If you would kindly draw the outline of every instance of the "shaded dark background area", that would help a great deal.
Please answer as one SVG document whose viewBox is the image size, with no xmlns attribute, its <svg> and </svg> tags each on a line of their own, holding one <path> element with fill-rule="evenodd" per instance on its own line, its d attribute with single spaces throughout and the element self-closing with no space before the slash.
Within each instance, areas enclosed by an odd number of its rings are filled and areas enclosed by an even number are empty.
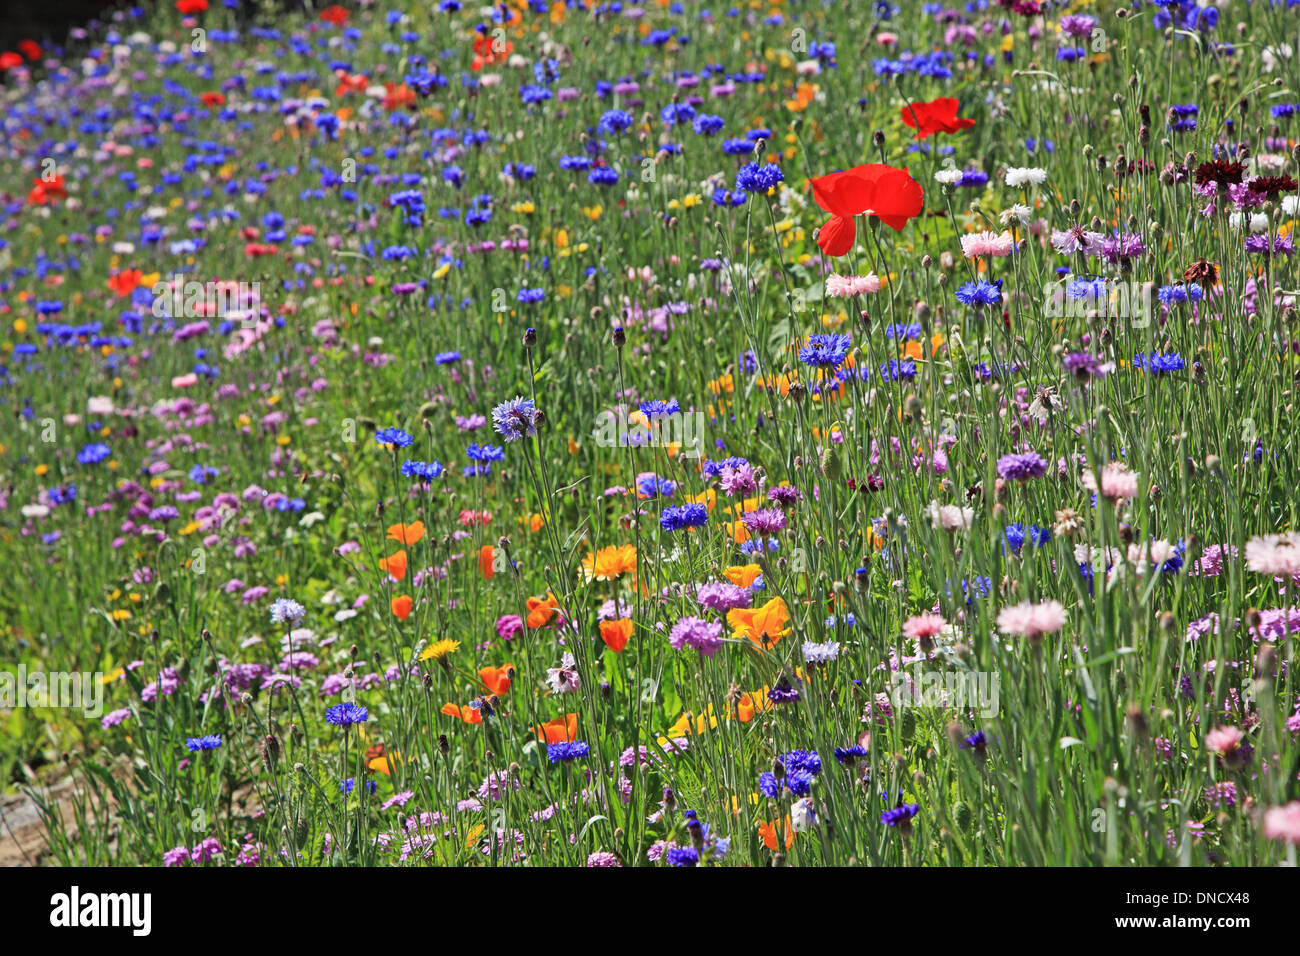
<svg viewBox="0 0 1300 956">
<path fill-rule="evenodd" d="M 13 50 L 17 43 L 25 39 L 33 39 L 44 48 L 66 44 L 68 31 L 73 27 L 85 25 L 87 21 L 98 18 L 105 19 L 114 9 L 125 8 L 130 4 L 120 4 L 106 0 L 0 0 L 0 50 Z"/>
<path fill-rule="evenodd" d="M 113 11 L 138 6 L 150 12 L 163 8 L 175 17 L 174 0 L 36 0 L 0 0 L 0 51 L 13 50 L 21 40 L 32 39 L 45 48 L 67 45 L 68 31 L 96 19 L 106 22 Z M 273 14 L 285 10 L 302 9 L 304 0 L 240 0 L 240 21 L 250 21 L 256 12 Z M 220 8 L 223 0 L 208 0 L 212 9 Z M 317 2 L 316 7 L 324 6 L 325 2 Z"/>
</svg>

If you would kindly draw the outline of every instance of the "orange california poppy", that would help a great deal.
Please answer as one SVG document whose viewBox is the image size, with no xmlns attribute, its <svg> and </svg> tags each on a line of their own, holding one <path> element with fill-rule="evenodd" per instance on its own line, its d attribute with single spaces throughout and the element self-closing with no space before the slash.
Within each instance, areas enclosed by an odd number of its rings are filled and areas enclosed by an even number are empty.
<svg viewBox="0 0 1300 956">
<path fill-rule="evenodd" d="M 786 603 L 779 597 L 775 597 L 759 608 L 736 608 L 727 613 L 727 622 L 734 630 L 734 637 L 747 637 L 757 646 L 763 649 L 771 648 L 783 637 L 791 632 L 789 625 L 790 619 Z"/>
<path fill-rule="evenodd" d="M 588 552 L 582 562 L 582 573 L 585 580 L 612 581 L 627 573 L 635 573 L 637 565 L 637 553 L 635 545 L 628 544 L 620 546 L 610 546 L 602 548 L 595 552 Z"/>
<path fill-rule="evenodd" d="M 634 626 L 631 618 L 621 618 L 613 621 L 601 621 L 599 625 L 600 636 L 606 645 L 616 653 L 621 653 L 624 649 L 634 630 Z"/>
<path fill-rule="evenodd" d="M 783 824 L 779 822 L 775 823 L 765 821 L 758 824 L 758 830 L 766 847 L 775 853 L 779 848 L 778 838 L 780 831 L 784 831 L 784 843 L 786 851 L 791 848 L 794 838 L 791 817 L 787 815 Z"/>
<path fill-rule="evenodd" d="M 482 716 L 479 710 L 468 706 L 464 707 L 449 702 L 442 707 L 440 712 L 444 715 L 454 717 L 468 724 L 478 724 L 482 722 Z"/>
<path fill-rule="evenodd" d="M 549 744 L 574 741 L 577 737 L 578 713 L 569 713 L 561 718 L 555 718 L 533 728 L 539 740 Z"/>
<path fill-rule="evenodd" d="M 773 705 L 767 695 L 767 688 L 762 691 L 756 691 L 752 693 L 742 693 L 736 704 L 736 718 L 742 723 L 750 723 L 756 714 L 760 714 L 772 708 Z"/>
<path fill-rule="evenodd" d="M 749 588 L 762 573 L 762 567 L 756 563 L 742 566 L 733 566 L 726 568 L 723 572 L 723 576 L 732 583 L 742 588 Z"/>
<path fill-rule="evenodd" d="M 506 664 L 500 667 L 494 667 L 490 666 L 479 669 L 478 675 L 485 688 L 493 694 L 499 697 L 508 693 L 515 670 L 511 664 Z"/>
<path fill-rule="evenodd" d="M 422 522 L 416 521 L 409 524 L 396 523 L 387 529 L 387 540 L 396 540 L 409 547 L 422 539 L 425 534 L 425 527 Z"/>
<path fill-rule="evenodd" d="M 484 545 L 480 548 L 479 555 L 479 563 L 482 576 L 485 580 L 489 580 L 493 578 L 495 574 L 495 569 L 494 565 L 495 557 L 495 550 L 492 545 Z"/>
<path fill-rule="evenodd" d="M 407 551 L 401 550 L 382 560 L 381 565 L 387 573 L 397 580 L 400 581 L 404 579 L 407 572 L 408 562 Z"/>
<path fill-rule="evenodd" d="M 548 592 L 546 598 L 529 597 L 527 601 L 527 624 L 530 629 L 538 629 L 550 623 L 558 610 L 558 603 L 554 595 Z"/>
<path fill-rule="evenodd" d="M 391 602 L 392 613 L 401 621 L 405 621 L 409 616 L 413 607 L 413 599 L 408 595 L 400 595 L 393 598 Z"/>
</svg>

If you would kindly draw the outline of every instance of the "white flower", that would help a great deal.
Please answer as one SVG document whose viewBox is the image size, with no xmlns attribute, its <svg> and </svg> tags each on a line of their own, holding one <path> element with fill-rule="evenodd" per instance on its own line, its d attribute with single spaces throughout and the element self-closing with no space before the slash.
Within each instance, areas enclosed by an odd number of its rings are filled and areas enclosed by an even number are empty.
<svg viewBox="0 0 1300 956">
<path fill-rule="evenodd" d="M 1014 204 L 1000 213 L 999 218 L 1001 224 L 1008 225 L 1015 221 L 1021 225 L 1026 226 L 1031 222 L 1032 216 L 1032 210 L 1027 206 L 1023 204 Z"/>
<path fill-rule="evenodd" d="M 1282 199 L 1282 210 L 1286 215 L 1294 216 L 1300 213 L 1300 196 L 1287 196 Z"/>
<path fill-rule="evenodd" d="M 961 529 L 969 529 L 973 521 L 974 509 L 969 507 L 964 508 L 954 505 L 941 505 L 936 501 L 932 501 L 929 506 L 929 516 L 934 527 L 947 531 L 955 531 Z"/>
<path fill-rule="evenodd" d="M 837 642 L 831 642 L 820 644 L 808 640 L 801 646 L 806 663 L 829 663 L 838 657 L 840 646 Z"/>
<path fill-rule="evenodd" d="M 935 181 L 942 185 L 954 185 L 961 181 L 962 175 L 962 171 L 957 169 L 943 169 L 935 173 L 934 177 Z"/>
<path fill-rule="evenodd" d="M 803 798 L 793 803 L 790 810 L 792 829 L 797 832 L 803 832 L 817 824 L 817 818 L 813 801 L 809 798 Z"/>
<path fill-rule="evenodd" d="M 1044 169 L 1033 167 L 1009 167 L 1005 173 L 1005 180 L 1007 185 L 1013 188 L 1018 188 L 1028 185 L 1040 185 L 1044 183 L 1047 175 Z"/>
</svg>

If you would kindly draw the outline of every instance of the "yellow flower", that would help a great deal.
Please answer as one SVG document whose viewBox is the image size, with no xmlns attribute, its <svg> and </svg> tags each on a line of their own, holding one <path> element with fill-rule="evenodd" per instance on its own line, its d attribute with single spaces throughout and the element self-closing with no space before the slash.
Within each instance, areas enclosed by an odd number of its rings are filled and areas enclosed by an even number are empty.
<svg viewBox="0 0 1300 956">
<path fill-rule="evenodd" d="M 605 547 L 594 553 L 588 552 L 582 563 L 582 572 L 585 580 L 612 581 L 626 573 L 635 573 L 636 567 L 637 552 L 634 545 L 629 545 Z"/>
<path fill-rule="evenodd" d="M 442 639 L 426 647 L 420 656 L 420 660 L 436 660 L 441 661 L 460 647 L 460 642 L 448 639 Z"/>
</svg>

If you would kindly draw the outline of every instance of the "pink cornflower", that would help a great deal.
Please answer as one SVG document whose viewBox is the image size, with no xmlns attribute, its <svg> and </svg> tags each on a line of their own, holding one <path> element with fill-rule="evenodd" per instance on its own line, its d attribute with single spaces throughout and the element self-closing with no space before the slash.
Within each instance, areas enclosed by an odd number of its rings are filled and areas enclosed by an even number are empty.
<svg viewBox="0 0 1300 956">
<path fill-rule="evenodd" d="M 966 258 L 989 257 L 1004 257 L 1010 255 L 1015 245 L 1014 239 L 1009 230 L 999 234 L 987 230 L 975 234 L 962 236 L 960 240 L 963 252 Z"/>
<path fill-rule="evenodd" d="M 833 273 L 826 278 L 826 296 L 832 298 L 843 298 L 855 296 L 873 294 L 879 291 L 881 287 L 881 282 L 878 276 L 873 273 L 861 276 L 843 276 Z"/>
<path fill-rule="evenodd" d="M 1287 805 L 1269 808 L 1264 815 L 1264 834 L 1267 839 L 1285 842 L 1295 846 L 1300 846 L 1300 801 L 1293 801 Z"/>
<path fill-rule="evenodd" d="M 1300 572 L 1300 533 L 1290 532 L 1285 534 L 1257 536 L 1250 539 L 1247 543 L 1245 549 L 1247 567 L 1254 572 L 1276 576 L 1289 576 Z"/>
<path fill-rule="evenodd" d="M 1219 727 L 1208 732 L 1205 736 L 1204 741 L 1207 751 L 1214 753 L 1224 758 L 1230 758 L 1237 752 L 1244 737 L 1243 732 L 1237 727 Z"/>
<path fill-rule="evenodd" d="M 1025 602 L 1004 608 L 999 614 L 997 620 L 998 629 L 1005 635 L 1023 637 L 1033 641 L 1041 640 L 1044 635 L 1060 631 L 1066 622 L 1067 616 L 1064 606 L 1058 601 L 1051 600 L 1041 603 Z"/>
<path fill-rule="evenodd" d="M 1092 471 L 1086 471 L 1082 477 L 1082 483 L 1086 489 L 1095 493 L 1099 492 L 1104 497 L 1112 501 L 1137 498 L 1139 473 L 1131 471 L 1123 462 L 1113 461 L 1102 467 L 1100 483 Z"/>
</svg>

